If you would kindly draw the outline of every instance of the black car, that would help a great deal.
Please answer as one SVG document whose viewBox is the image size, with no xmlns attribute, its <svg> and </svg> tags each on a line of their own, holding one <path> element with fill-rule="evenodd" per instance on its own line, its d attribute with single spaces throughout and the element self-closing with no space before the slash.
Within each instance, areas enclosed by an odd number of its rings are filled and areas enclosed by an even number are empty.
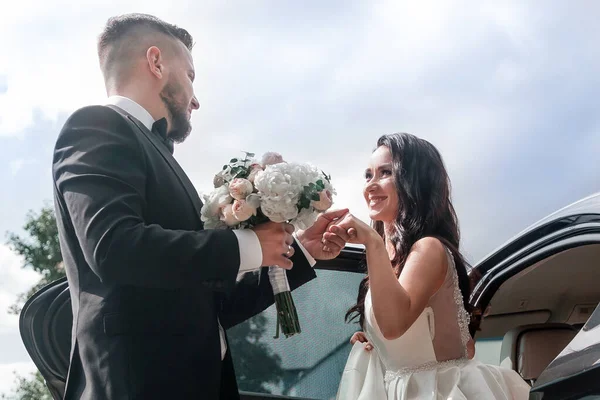
<svg viewBox="0 0 600 400">
<path fill-rule="evenodd" d="M 600 192 L 571 205 L 547 217 L 525 230 L 475 266 L 471 272 L 476 284 L 470 300 L 477 311 L 472 316 L 476 345 L 476 357 L 482 361 L 515 369 L 532 386 L 530 399 L 600 399 L 600 218 Z M 349 338 L 359 327 L 344 322 L 344 314 L 356 299 L 358 285 L 365 273 L 363 249 L 348 246 L 336 260 L 317 263 L 318 278 L 295 291 L 294 296 L 301 322 L 302 333 L 292 337 L 274 339 L 276 321 L 274 307 L 232 328 L 228 332 L 242 399 L 335 399 L 339 380 L 350 349 Z M 21 314 L 20 331 L 27 350 L 43 376 L 55 399 L 62 398 L 68 364 L 72 318 L 67 284 L 64 279 L 48 285 L 28 300 Z"/>
</svg>

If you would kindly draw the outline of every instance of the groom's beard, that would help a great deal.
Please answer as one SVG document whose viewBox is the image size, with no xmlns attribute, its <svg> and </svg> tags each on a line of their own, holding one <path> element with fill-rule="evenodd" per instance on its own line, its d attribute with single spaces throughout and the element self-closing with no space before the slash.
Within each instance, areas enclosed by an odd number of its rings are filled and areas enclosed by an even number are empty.
<svg viewBox="0 0 600 400">
<path fill-rule="evenodd" d="M 167 136 L 176 143 L 182 143 L 189 135 L 191 131 L 191 125 L 188 119 L 187 112 L 187 105 L 182 106 L 175 101 L 175 96 L 179 88 L 174 82 L 168 82 L 161 92 L 160 96 L 170 116 L 171 121 L 171 125 L 169 130 Z"/>
</svg>

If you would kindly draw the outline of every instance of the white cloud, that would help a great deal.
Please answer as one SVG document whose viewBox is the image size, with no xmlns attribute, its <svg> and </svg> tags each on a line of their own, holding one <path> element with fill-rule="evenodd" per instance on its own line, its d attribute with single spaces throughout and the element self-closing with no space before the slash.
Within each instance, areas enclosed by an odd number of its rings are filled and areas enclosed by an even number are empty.
<svg viewBox="0 0 600 400">
<path fill-rule="evenodd" d="M 18 316 L 10 314 L 6 311 L 15 301 L 18 294 L 25 292 L 40 280 L 40 275 L 32 270 L 21 268 L 23 261 L 21 257 L 17 255 L 6 245 L 0 244 L 0 333 L 14 331 L 18 326 Z"/>
<path fill-rule="evenodd" d="M 21 169 L 27 165 L 35 164 L 36 160 L 31 159 L 17 158 L 18 159 L 11 160 L 9 163 L 9 168 L 11 172 L 11 175 L 14 176 L 18 174 Z"/>
<path fill-rule="evenodd" d="M 96 38 L 108 17 L 127 12 L 148 12 L 169 16 L 166 3 L 149 5 L 141 1 L 128 1 L 126 5 L 116 2 L 110 4 L 97 0 L 84 3 L 72 0 L 63 0 L 48 2 L 41 0 L 26 0 L 12 3 L 3 9 L 3 22 L 0 26 L 0 46 L 5 54 L 10 54 L 11 61 L 0 64 L 0 76 L 6 76 L 6 93 L 0 93 L 0 136 L 20 136 L 23 130 L 33 123 L 36 110 L 46 118 L 55 121 L 60 112 L 71 112 L 82 106 L 101 103 L 106 97 L 96 55 Z M 178 14 L 185 14 L 184 8 Z"/>
</svg>

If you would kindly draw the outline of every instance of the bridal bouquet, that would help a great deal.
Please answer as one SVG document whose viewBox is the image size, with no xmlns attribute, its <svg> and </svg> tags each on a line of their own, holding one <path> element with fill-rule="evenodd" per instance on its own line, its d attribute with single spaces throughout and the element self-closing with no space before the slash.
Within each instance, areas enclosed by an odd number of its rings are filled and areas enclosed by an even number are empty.
<svg viewBox="0 0 600 400">
<path fill-rule="evenodd" d="M 205 229 L 246 229 L 268 221 L 279 223 L 286 222 L 294 225 L 296 229 L 306 229 L 313 225 L 320 213 L 330 208 L 332 204 L 332 197 L 335 192 L 330 182 L 330 177 L 310 164 L 285 162 L 280 154 L 271 152 L 265 153 L 260 162 L 254 159 L 255 154 L 244 152 L 244 159 L 232 158 L 214 178 L 214 190 L 209 194 L 204 196 L 204 205 L 201 211 L 201 216 Z M 279 327 L 287 338 L 301 331 L 296 309 L 292 297 L 285 270 L 277 266 L 270 266 L 268 273 L 275 299 L 277 314 L 277 330 L 275 338 L 279 337 Z"/>
</svg>

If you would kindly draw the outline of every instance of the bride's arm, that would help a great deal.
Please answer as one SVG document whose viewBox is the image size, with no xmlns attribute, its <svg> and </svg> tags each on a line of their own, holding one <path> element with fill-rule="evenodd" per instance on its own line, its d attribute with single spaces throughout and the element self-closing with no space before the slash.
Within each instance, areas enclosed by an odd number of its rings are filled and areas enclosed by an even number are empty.
<svg viewBox="0 0 600 400">
<path fill-rule="evenodd" d="M 367 262 L 373 309 L 374 314 L 380 329 L 385 338 L 390 340 L 400 337 L 415 321 L 425 308 L 429 299 L 439 288 L 444 280 L 448 263 L 443 245 L 436 239 L 428 237 L 417 241 L 410 252 L 399 279 L 396 278 L 382 240 L 366 243 Z"/>
<path fill-rule="evenodd" d="M 437 291 L 444 281 L 448 264 L 445 250 L 441 242 L 435 238 L 427 237 L 416 242 L 410 252 L 399 279 L 396 279 L 383 239 L 369 226 L 349 213 L 343 220 L 330 228 L 330 232 L 336 233 L 337 229 L 354 230 L 354 235 L 350 242 L 364 244 L 366 248 L 366 255 L 373 310 L 377 322 L 382 333 L 386 339 L 390 340 L 400 337 L 414 322 L 424 309 L 430 297 Z"/>
</svg>

